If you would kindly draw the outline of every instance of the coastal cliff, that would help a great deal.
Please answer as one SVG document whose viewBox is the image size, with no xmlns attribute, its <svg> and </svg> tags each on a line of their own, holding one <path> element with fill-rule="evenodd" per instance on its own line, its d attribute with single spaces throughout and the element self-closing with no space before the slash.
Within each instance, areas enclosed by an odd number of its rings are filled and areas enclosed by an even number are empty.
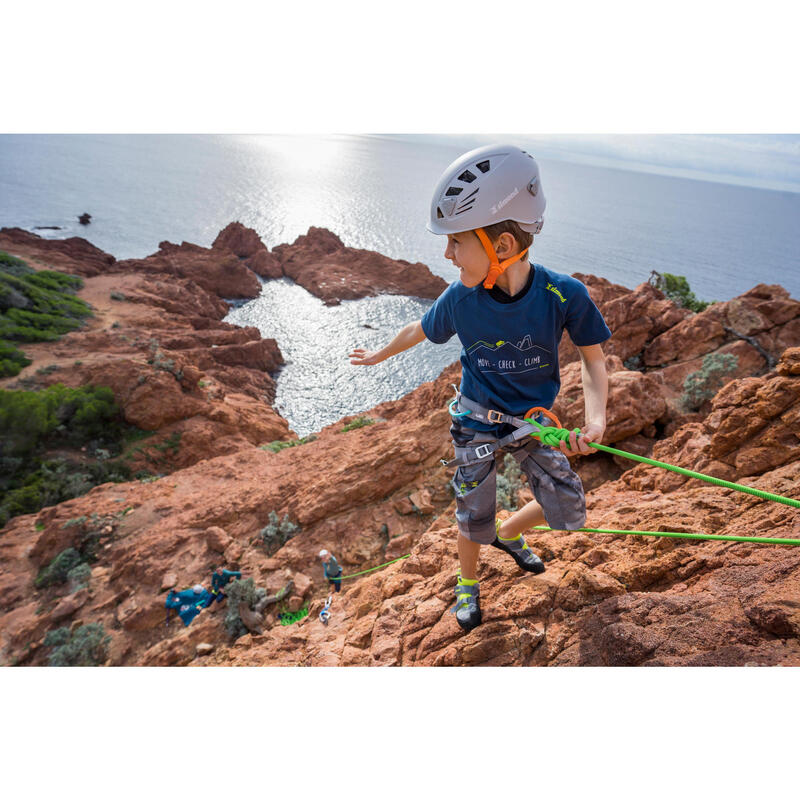
<svg viewBox="0 0 800 800">
<path fill-rule="evenodd" d="M 23 345 L 33 363 L 16 377 L 0 381 L 2 388 L 110 385 L 125 421 L 177 446 L 164 449 L 161 479 L 101 484 L 82 496 L 11 519 L 0 533 L 0 663 L 46 664 L 53 647 L 44 641 L 53 630 L 100 624 L 110 638 L 103 663 L 122 665 L 212 664 L 283 665 L 640 665 L 800 664 L 800 548 L 536 531 L 526 537 L 548 566 L 541 576 L 526 575 L 498 551 L 483 553 L 480 568 L 485 623 L 465 636 L 449 613 L 457 563 L 451 472 L 439 460 L 451 456 L 447 403 L 460 376 L 457 363 L 397 401 L 386 402 L 321 430 L 313 440 L 299 441 L 273 407 L 274 373 L 283 361 L 275 342 L 223 322 L 227 298 L 256 296 L 262 279 L 289 276 L 328 302 L 390 290 L 434 298 L 443 287 L 423 275 L 418 284 L 407 278 L 420 267 L 345 248 L 333 234 L 314 229 L 294 243 L 268 251 L 255 233 L 233 222 L 209 248 L 165 243 L 148 259 L 118 261 L 80 239 L 50 242 L 14 229 L 0 231 L 0 248 L 30 263 L 84 276 L 80 296 L 94 307 L 94 318 L 57 341 Z M 796 498 L 800 469 L 800 305 L 779 286 L 758 286 L 740 297 L 693 315 L 646 283 L 633 290 L 580 274 L 615 334 L 605 349 L 610 378 L 607 444 Z M 800 538 L 798 511 L 600 454 L 574 462 L 587 487 L 588 526 Z M 288 610 L 309 607 L 310 616 L 285 628 L 268 612 L 261 631 L 231 638 L 219 604 L 204 612 L 188 627 L 164 624 L 166 591 L 206 580 L 212 566 L 225 563 L 273 594 L 292 581 Z M 328 592 L 316 556 L 321 546 L 333 550 L 348 575 L 410 552 L 410 558 L 345 583 L 327 627 L 316 618 Z M 554 410 L 567 428 L 583 424 L 579 356 L 566 337 L 561 348 L 563 388 Z M 69 549 L 87 553 L 91 576 L 82 587 L 40 580 L 44 570 Z M 295 534 L 275 547 L 263 535 L 275 517 L 290 519 Z M 533 496 L 524 484 L 518 491 L 520 504 Z M 376 265 L 371 278 L 361 262 Z"/>
</svg>

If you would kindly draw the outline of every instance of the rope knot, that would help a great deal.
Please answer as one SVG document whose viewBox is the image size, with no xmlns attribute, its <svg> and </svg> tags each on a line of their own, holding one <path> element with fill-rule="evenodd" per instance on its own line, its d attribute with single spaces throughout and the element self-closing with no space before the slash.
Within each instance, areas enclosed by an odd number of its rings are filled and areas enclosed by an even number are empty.
<svg viewBox="0 0 800 800">
<path fill-rule="evenodd" d="M 559 447 L 561 441 L 568 441 L 570 433 L 569 430 L 557 427 L 543 425 L 532 418 L 526 418 L 526 422 L 536 425 L 539 429 L 538 431 L 530 434 L 530 436 L 538 438 L 543 444 L 554 447 Z M 580 428 L 575 428 L 574 433 L 580 433 Z"/>
</svg>

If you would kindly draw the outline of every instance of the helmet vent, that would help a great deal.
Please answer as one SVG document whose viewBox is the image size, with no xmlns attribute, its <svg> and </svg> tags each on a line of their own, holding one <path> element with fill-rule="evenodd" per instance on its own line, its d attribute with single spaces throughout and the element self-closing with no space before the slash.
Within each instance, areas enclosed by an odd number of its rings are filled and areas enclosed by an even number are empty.
<svg viewBox="0 0 800 800">
<path fill-rule="evenodd" d="M 490 170 L 490 164 L 489 160 L 485 160 L 476 164 L 476 168 L 480 170 L 483 174 Z"/>
<path fill-rule="evenodd" d="M 444 214 L 442 213 L 441 208 L 437 206 L 437 218 L 440 219 L 444 218 Z"/>
<path fill-rule="evenodd" d="M 450 186 L 446 192 L 446 196 L 457 196 L 463 191 L 463 187 L 458 187 Z"/>
<path fill-rule="evenodd" d="M 473 173 L 468 170 L 463 171 L 458 177 L 459 180 L 466 183 L 470 183 L 476 179 L 476 177 Z"/>
</svg>

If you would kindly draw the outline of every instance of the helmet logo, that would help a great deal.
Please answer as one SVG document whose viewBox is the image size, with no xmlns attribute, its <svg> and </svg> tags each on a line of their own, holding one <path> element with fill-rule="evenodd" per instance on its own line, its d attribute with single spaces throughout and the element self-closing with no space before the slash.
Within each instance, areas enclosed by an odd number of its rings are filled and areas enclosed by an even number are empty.
<svg viewBox="0 0 800 800">
<path fill-rule="evenodd" d="M 518 188 L 515 187 L 513 191 L 509 195 L 490 208 L 492 215 L 496 214 L 516 196 L 519 192 Z"/>
</svg>

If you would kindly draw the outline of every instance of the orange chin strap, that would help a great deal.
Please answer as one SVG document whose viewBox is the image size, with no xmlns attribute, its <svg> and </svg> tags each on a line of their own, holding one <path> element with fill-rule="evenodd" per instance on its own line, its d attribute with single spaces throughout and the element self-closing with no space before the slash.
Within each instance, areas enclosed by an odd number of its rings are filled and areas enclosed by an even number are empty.
<svg viewBox="0 0 800 800">
<path fill-rule="evenodd" d="M 501 262 L 499 260 L 495 250 L 488 236 L 483 228 L 476 228 L 475 232 L 482 244 L 490 260 L 490 269 L 483 283 L 484 288 L 489 289 L 493 288 L 499 276 L 511 265 L 525 257 L 528 252 L 528 248 L 516 255 Z"/>
</svg>

